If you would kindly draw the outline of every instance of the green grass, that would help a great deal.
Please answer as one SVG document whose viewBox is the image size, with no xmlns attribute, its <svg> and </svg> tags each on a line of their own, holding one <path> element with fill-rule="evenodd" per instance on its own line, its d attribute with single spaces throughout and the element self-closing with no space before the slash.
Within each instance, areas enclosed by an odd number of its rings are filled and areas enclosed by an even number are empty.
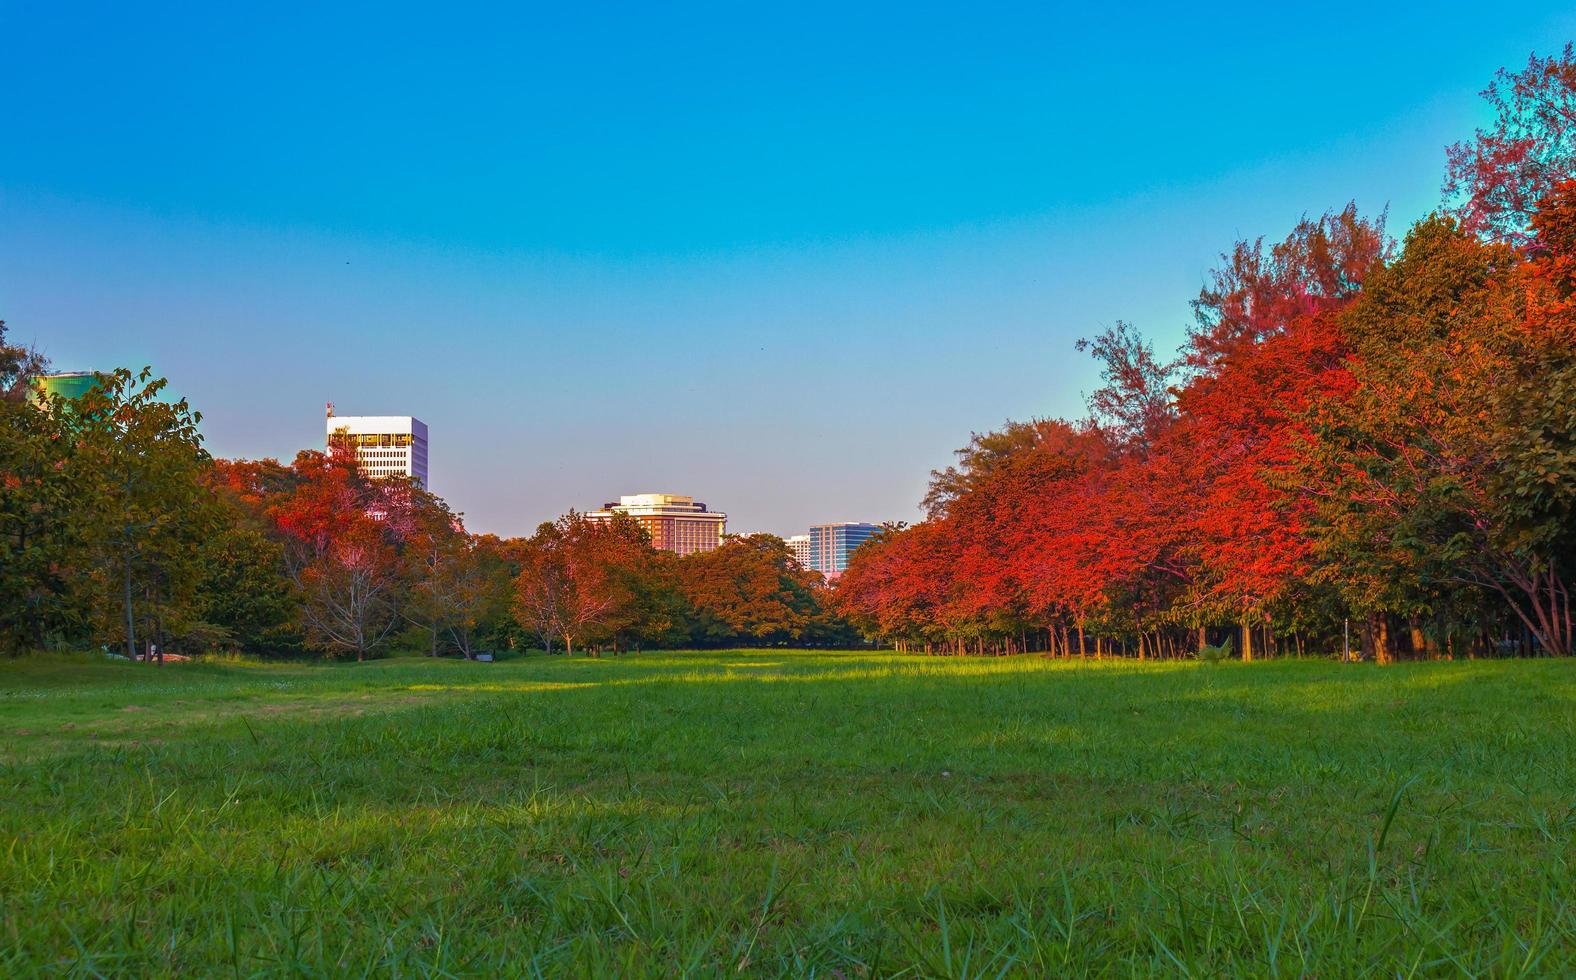
<svg viewBox="0 0 1576 980">
<path fill-rule="evenodd" d="M 934 659 L 868 654 L 736 651 L 569 660 L 539 656 L 494 664 L 400 660 L 356 666 L 142 665 L 51 658 L 0 664 L 0 974 L 129 974 L 1066 975 L 1573 975 L 1576 959 L 1576 663 L 1540 661 L 1347 666 L 1324 662 L 1233 664 L 1068 664 L 1036 658 Z"/>
</svg>

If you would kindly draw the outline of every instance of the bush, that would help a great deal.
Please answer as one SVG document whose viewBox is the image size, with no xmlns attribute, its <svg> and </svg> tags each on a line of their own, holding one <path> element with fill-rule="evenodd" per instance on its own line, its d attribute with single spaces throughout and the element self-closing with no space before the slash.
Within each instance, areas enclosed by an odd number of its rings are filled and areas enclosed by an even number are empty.
<svg viewBox="0 0 1576 980">
<path fill-rule="evenodd" d="M 1228 638 L 1224 643 L 1218 646 L 1203 645 L 1195 656 L 1200 662 L 1217 663 L 1231 658 L 1233 650 L 1232 639 Z"/>
</svg>

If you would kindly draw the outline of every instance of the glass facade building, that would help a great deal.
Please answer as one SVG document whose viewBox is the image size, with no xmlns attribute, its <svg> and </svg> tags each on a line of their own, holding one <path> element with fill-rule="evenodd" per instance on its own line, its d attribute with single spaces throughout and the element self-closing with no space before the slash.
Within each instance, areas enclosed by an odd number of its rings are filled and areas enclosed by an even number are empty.
<svg viewBox="0 0 1576 980">
<path fill-rule="evenodd" d="M 30 399 L 37 399 L 39 394 L 45 394 L 67 400 L 76 399 L 98 386 L 97 377 L 93 372 L 66 372 L 39 376 L 34 381 L 34 389 L 27 394 Z"/>
<path fill-rule="evenodd" d="M 868 539 L 881 531 L 881 525 L 863 522 L 841 522 L 814 525 L 810 528 L 809 555 L 809 568 L 829 577 L 836 577 L 847 569 L 850 554 Z"/>
</svg>

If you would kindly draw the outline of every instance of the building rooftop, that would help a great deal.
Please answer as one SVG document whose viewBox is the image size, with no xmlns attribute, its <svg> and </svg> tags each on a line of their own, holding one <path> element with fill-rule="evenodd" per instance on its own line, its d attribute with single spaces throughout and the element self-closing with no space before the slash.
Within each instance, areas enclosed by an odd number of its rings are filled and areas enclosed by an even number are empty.
<svg viewBox="0 0 1576 980">
<path fill-rule="evenodd" d="M 425 436 L 428 430 L 427 425 L 415 416 L 349 416 L 329 415 L 326 420 L 327 431 L 333 432 L 343 429 L 352 434 L 389 433 L 411 433 Z"/>
<path fill-rule="evenodd" d="M 610 501 L 603 504 L 603 510 L 613 510 L 618 509 L 634 511 L 670 510 L 696 514 L 710 512 L 705 503 L 695 501 L 692 496 L 662 492 L 648 492 L 621 496 L 618 501 Z"/>
</svg>

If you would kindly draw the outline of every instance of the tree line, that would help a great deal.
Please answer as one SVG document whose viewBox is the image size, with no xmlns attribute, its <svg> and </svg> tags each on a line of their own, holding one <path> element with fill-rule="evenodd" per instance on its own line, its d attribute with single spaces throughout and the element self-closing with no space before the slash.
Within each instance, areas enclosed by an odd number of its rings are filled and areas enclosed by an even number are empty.
<svg viewBox="0 0 1576 980">
<path fill-rule="evenodd" d="M 1125 322 L 1078 344 L 1101 364 L 1102 380 L 1081 420 L 1035 419 L 974 436 L 953 466 L 932 473 L 923 523 L 878 537 L 856 552 L 836 591 L 837 606 L 867 634 L 906 649 L 954 652 L 1045 651 L 1065 656 L 1174 657 L 1233 644 L 1241 658 L 1338 651 L 1374 658 L 1573 653 L 1570 578 L 1576 562 L 1576 57 L 1565 51 L 1500 74 L 1486 92 L 1495 123 L 1448 151 L 1447 204 L 1393 241 L 1382 216 L 1364 217 L 1354 205 L 1301 221 L 1284 240 L 1236 242 L 1193 301 L 1194 321 L 1176 358 L 1166 358 Z"/>
<path fill-rule="evenodd" d="M 106 373 L 84 394 L 68 399 L 46 394 L 36 380 L 49 366 L 36 350 L 9 342 L 0 320 L 0 647 L 8 651 L 103 646 L 129 658 L 162 659 L 165 653 L 236 651 L 265 656 L 323 654 L 360 660 L 392 651 L 466 655 L 508 648 L 598 652 L 661 646 L 726 646 L 746 644 L 851 645 L 862 641 L 831 609 L 820 576 L 800 569 L 781 540 L 768 535 L 730 537 L 715 551 L 681 557 L 654 549 L 644 529 L 623 514 L 603 523 L 574 512 L 521 539 L 471 533 L 444 501 L 407 478 L 368 479 L 347 445 L 300 452 L 292 462 L 213 459 L 202 447 L 199 412 L 165 394 L 166 384 L 149 370 Z"/>
</svg>

